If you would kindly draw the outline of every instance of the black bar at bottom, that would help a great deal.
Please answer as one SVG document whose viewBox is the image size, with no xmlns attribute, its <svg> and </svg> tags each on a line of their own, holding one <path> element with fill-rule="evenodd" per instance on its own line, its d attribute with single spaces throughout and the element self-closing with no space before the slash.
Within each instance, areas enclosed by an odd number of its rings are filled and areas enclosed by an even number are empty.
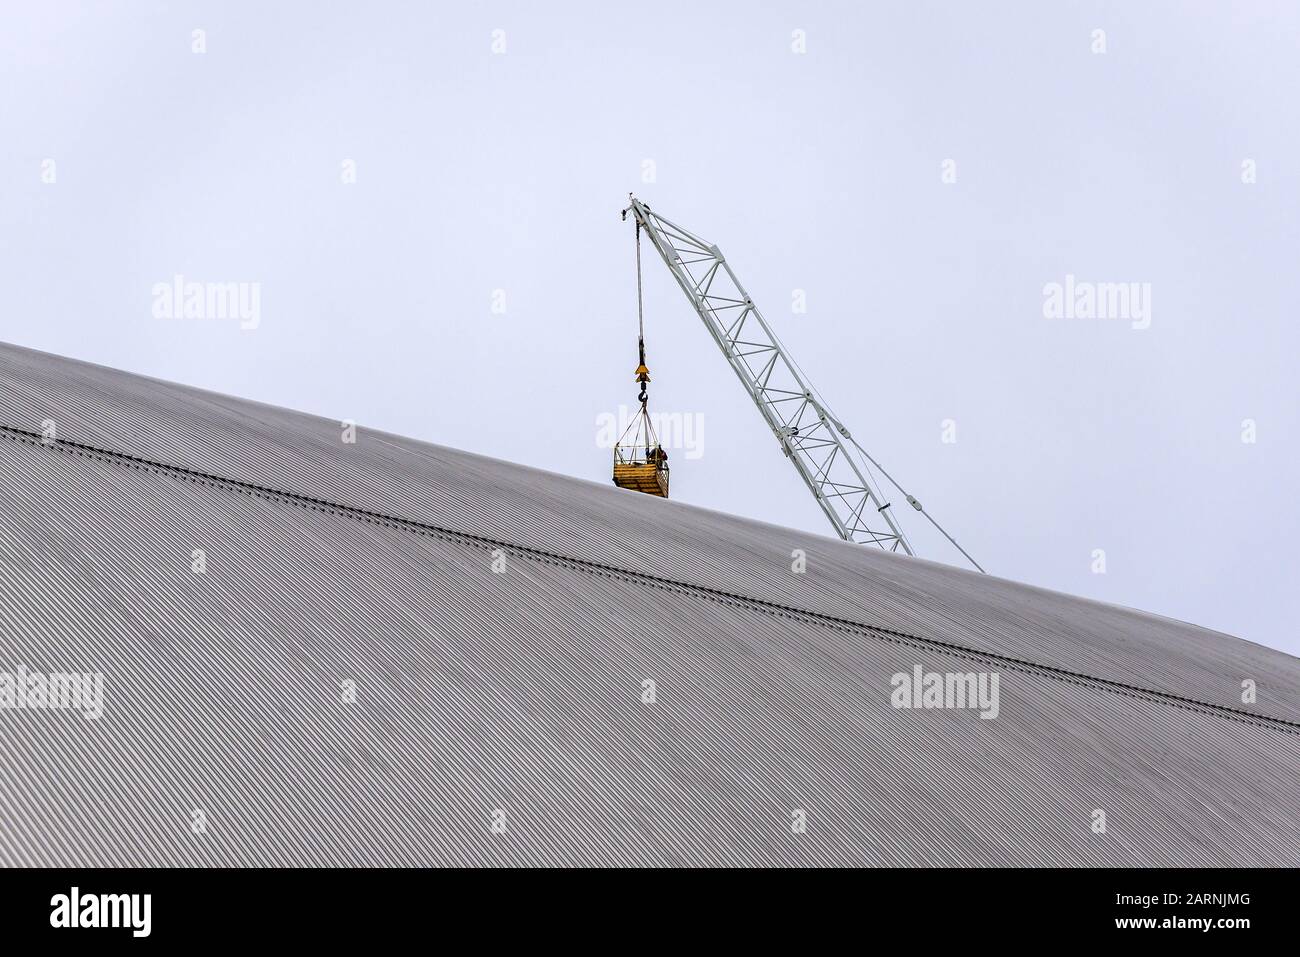
<svg viewBox="0 0 1300 957">
<path fill-rule="evenodd" d="M 1067 941 L 1099 939 L 1181 945 L 1194 938 L 1229 947 L 1295 931 L 1295 871 L 1214 869 L 749 871 L 496 871 L 295 869 L 215 870 L 12 869 L 0 871 L 0 924 L 6 944 L 28 941 L 49 944 L 146 946 L 151 942 L 200 944 L 398 942 L 432 934 L 450 946 L 454 935 L 470 934 L 473 941 L 590 942 L 620 949 L 669 944 L 688 923 L 696 935 L 758 939 L 786 931 L 829 942 L 839 936 L 875 944 L 894 939 L 922 950 L 948 941 L 969 944 L 1048 934 Z"/>
</svg>

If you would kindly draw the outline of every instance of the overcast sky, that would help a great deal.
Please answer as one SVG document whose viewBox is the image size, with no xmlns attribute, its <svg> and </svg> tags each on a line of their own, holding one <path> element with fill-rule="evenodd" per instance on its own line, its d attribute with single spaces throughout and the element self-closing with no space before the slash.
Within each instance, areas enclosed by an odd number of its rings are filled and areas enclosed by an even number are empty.
<svg viewBox="0 0 1300 957">
<path fill-rule="evenodd" d="M 696 3 L 7 3 L 0 17 L 0 339 L 607 482 L 610 452 L 597 446 L 598 417 L 635 402 L 635 312 L 632 229 L 617 216 L 630 191 L 718 246 L 818 389 L 857 436 L 994 574 L 1196 622 L 1297 654 L 1297 304 L 1300 300 L 1300 17 L 1295 3 Z M 652 409 L 691 417 L 698 457 L 673 451 L 673 497 L 683 501 L 828 534 L 830 528 L 661 262 L 645 262 Z M 154 288 L 180 274 L 186 281 L 258 283 L 257 328 L 236 319 L 159 318 Z M 1139 283 L 1145 317 L 1049 317 L 1044 287 L 1076 283 Z"/>
</svg>

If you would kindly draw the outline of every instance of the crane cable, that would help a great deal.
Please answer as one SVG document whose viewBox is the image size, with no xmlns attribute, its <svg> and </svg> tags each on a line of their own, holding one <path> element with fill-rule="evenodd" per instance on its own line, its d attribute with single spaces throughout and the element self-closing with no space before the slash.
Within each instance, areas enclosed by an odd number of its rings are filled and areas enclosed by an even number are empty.
<svg viewBox="0 0 1300 957">
<path fill-rule="evenodd" d="M 843 427 L 837 420 L 835 425 L 870 463 L 903 495 L 912 507 L 926 517 L 935 528 L 981 573 L 988 574 L 929 513 L 925 511 L 920 502 L 904 489 Z"/>
<path fill-rule="evenodd" d="M 642 355 L 642 363 L 644 360 L 644 328 L 642 282 L 641 249 L 640 235 L 642 226 L 638 220 L 635 225 L 635 249 L 637 284 L 638 321 L 639 325 L 639 339 Z"/>
<path fill-rule="evenodd" d="M 639 416 L 631 423 L 619 441 L 621 445 L 624 437 L 636 427 L 635 444 L 641 444 L 640 440 L 644 435 L 644 443 L 648 456 L 653 442 L 658 447 L 658 440 L 649 417 L 647 406 L 648 398 L 647 385 L 650 380 L 646 362 L 644 336 L 644 320 L 641 255 L 641 223 L 637 220 L 635 231 L 635 249 L 637 284 L 638 330 L 638 348 L 639 364 L 635 374 L 640 387 L 638 398 L 641 406 Z"/>
</svg>

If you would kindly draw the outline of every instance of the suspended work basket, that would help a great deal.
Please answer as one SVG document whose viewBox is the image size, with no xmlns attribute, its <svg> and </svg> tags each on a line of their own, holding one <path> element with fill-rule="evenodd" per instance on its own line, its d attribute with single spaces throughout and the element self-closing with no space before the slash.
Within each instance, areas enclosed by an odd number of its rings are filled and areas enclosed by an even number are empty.
<svg viewBox="0 0 1300 957">
<path fill-rule="evenodd" d="M 614 448 L 613 469 L 613 481 L 618 487 L 666 498 L 669 492 L 669 469 L 667 463 L 668 456 L 655 436 L 644 401 L 639 414 L 630 425 Z"/>
</svg>

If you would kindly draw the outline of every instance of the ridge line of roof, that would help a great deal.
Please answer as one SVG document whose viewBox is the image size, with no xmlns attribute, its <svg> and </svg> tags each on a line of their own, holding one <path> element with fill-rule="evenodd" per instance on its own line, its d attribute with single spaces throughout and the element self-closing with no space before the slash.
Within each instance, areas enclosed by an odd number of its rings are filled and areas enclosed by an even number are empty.
<svg viewBox="0 0 1300 957">
<path fill-rule="evenodd" d="M 272 500 L 284 500 L 298 506 L 437 538 L 489 547 L 503 547 L 547 562 L 560 563 L 594 574 L 625 577 L 648 583 L 653 587 L 701 595 L 725 603 L 739 603 L 774 615 L 802 617 L 839 630 L 903 644 L 911 644 L 977 661 L 988 662 L 1070 683 L 1090 684 L 1120 693 L 1242 723 L 1300 735 L 1300 723 L 1269 715 L 1255 714 L 1234 708 L 1028 660 L 1020 659 L 874 624 L 870 624 L 742 594 L 528 546 L 349 505 L 283 489 L 278 489 L 107 449 L 67 439 L 50 439 L 41 434 L 0 423 L 0 433 L 17 443 L 86 456 L 108 462 Z"/>
</svg>

